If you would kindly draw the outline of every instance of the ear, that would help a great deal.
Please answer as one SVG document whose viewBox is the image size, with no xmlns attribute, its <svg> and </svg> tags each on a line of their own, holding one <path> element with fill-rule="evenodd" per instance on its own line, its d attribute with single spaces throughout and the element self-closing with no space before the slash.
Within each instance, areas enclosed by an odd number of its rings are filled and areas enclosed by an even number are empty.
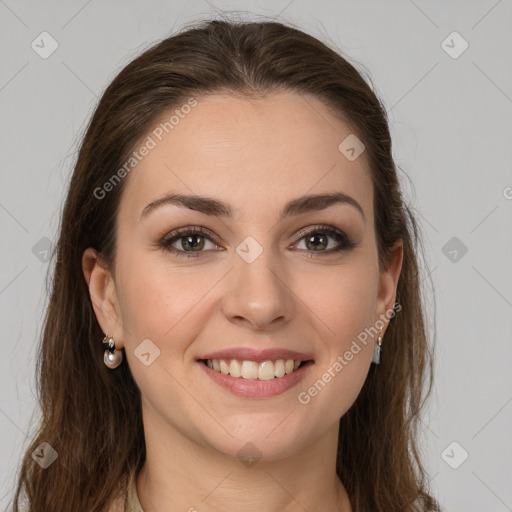
<svg viewBox="0 0 512 512">
<path fill-rule="evenodd" d="M 121 319 L 120 310 L 117 298 L 115 282 L 110 272 L 97 252 L 93 248 L 89 248 L 84 251 L 82 258 L 82 269 L 89 291 L 94 311 L 99 324 L 104 333 L 114 338 L 116 345 L 119 349 L 123 347 L 123 329 Z"/>
<path fill-rule="evenodd" d="M 385 322 L 389 323 L 390 314 L 385 313 L 392 311 L 396 300 L 396 296 L 397 286 L 402 267 L 403 257 L 403 243 L 402 239 L 398 239 L 395 243 L 391 250 L 387 268 L 380 273 L 379 286 L 379 290 L 377 300 L 377 314 L 379 318 L 386 318 Z M 387 324 L 382 333 L 386 332 Z"/>
</svg>

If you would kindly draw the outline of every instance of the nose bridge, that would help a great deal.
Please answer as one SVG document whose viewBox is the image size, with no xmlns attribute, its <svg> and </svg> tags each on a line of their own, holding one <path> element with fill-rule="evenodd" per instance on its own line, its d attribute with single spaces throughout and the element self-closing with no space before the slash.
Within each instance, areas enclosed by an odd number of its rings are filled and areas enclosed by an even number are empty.
<svg viewBox="0 0 512 512">
<path fill-rule="evenodd" d="M 237 246 L 234 258 L 234 267 L 231 273 L 230 292 L 226 296 L 224 307 L 224 312 L 228 318 L 244 318 L 259 328 L 263 328 L 279 318 L 283 321 L 288 321 L 292 313 L 292 299 L 283 262 L 278 250 L 272 246 L 271 236 L 268 232 L 259 236 L 260 240 L 265 239 L 263 245 L 250 235 Z"/>
</svg>

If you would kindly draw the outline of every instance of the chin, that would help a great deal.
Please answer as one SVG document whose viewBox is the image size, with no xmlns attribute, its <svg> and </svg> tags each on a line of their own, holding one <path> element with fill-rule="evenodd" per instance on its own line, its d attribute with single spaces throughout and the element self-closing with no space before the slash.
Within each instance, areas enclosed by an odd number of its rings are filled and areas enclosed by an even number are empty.
<svg viewBox="0 0 512 512">
<path fill-rule="evenodd" d="M 250 421 L 248 414 L 244 423 L 238 422 L 236 428 L 226 425 L 227 434 L 223 429 L 221 436 L 212 437 L 211 433 L 204 436 L 204 442 L 222 454 L 238 459 L 249 467 L 252 460 L 269 461 L 275 461 L 286 458 L 301 450 L 310 436 L 305 433 L 303 428 L 290 418 L 284 420 L 282 415 L 270 422 Z"/>
</svg>

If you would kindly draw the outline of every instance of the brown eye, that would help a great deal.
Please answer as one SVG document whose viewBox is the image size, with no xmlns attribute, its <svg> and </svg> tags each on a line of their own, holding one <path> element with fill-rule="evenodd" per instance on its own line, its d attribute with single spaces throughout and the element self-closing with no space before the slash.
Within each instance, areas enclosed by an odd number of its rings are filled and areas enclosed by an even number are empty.
<svg viewBox="0 0 512 512">
<path fill-rule="evenodd" d="M 189 235 L 180 237 L 182 246 L 183 250 L 199 251 L 204 248 L 205 243 L 202 235 L 192 234 L 194 235 Z"/>
<path fill-rule="evenodd" d="M 199 257 L 201 254 L 210 250 L 218 250 L 219 246 L 213 241 L 215 237 L 210 231 L 200 227 L 185 227 L 175 231 L 167 235 L 159 241 L 158 245 L 168 251 L 178 256 L 191 257 Z M 305 240 L 305 249 L 298 249 L 307 253 L 312 257 L 314 253 L 327 255 L 350 249 L 357 245 L 342 231 L 330 226 L 318 226 L 300 233 L 300 240 Z M 206 246 L 207 243 L 211 243 L 213 247 L 209 250 Z M 332 244 L 331 239 L 335 241 L 335 247 L 330 247 Z"/>
<path fill-rule="evenodd" d="M 301 232 L 301 240 L 305 239 L 305 249 L 299 249 L 311 252 L 316 252 L 322 254 L 330 254 L 349 249 L 354 248 L 357 244 L 350 239 L 346 233 L 330 226 L 318 226 L 313 229 L 311 229 L 306 232 Z M 330 248 L 330 239 L 333 239 L 338 245 Z M 328 248 L 331 250 L 326 250 Z"/>
<path fill-rule="evenodd" d="M 169 234 L 160 241 L 158 245 L 170 252 L 179 256 L 192 257 L 200 256 L 200 252 L 204 252 L 206 241 L 205 240 L 210 242 L 214 248 L 218 247 L 211 239 L 211 235 L 209 231 L 199 227 L 195 228 L 182 228 Z M 178 242 L 178 247 L 174 246 Z"/>
</svg>

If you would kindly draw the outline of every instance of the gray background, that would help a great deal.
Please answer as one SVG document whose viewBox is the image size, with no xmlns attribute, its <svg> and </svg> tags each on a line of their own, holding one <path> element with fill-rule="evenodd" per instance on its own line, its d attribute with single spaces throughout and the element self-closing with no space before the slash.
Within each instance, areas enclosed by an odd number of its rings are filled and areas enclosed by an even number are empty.
<svg viewBox="0 0 512 512">
<path fill-rule="evenodd" d="M 217 9 L 242 11 L 292 21 L 302 29 L 333 44 L 366 69 L 389 112 L 396 162 L 412 181 L 403 181 L 408 196 L 420 213 L 428 259 L 423 277 L 432 276 L 434 291 L 427 291 L 429 304 L 436 300 L 437 354 L 435 391 L 424 419 L 424 451 L 434 490 L 447 511 L 512 511 L 512 380 L 510 366 L 512 359 L 512 157 L 512 1 L 339 1 L 310 2 L 295 0 L 238 2 L 218 1 L 88 1 L 48 2 L 0 0 L 0 66 L 1 154 L 0 219 L 3 249 L 0 253 L 0 323 L 1 327 L 0 394 L 0 504 L 4 509 L 11 494 L 19 458 L 38 417 L 35 396 L 35 345 L 47 298 L 45 289 L 46 257 L 49 241 L 55 241 L 58 217 L 81 133 L 104 87 L 127 62 L 149 44 L 194 19 L 212 16 Z M 44 60 L 30 45 L 45 30 L 59 43 L 56 51 Z M 470 45 L 456 58 L 464 44 L 455 31 Z"/>
</svg>

